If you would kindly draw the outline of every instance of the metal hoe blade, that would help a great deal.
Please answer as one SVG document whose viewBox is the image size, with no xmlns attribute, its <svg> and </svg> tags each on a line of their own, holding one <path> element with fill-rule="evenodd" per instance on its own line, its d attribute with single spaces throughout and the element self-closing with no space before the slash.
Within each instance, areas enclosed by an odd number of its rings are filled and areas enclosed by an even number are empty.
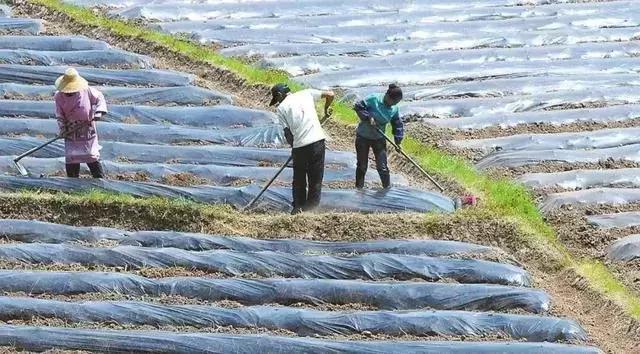
<svg viewBox="0 0 640 354">
<path fill-rule="evenodd" d="M 30 176 L 30 174 L 23 165 L 20 164 L 19 161 L 15 160 L 13 162 L 16 168 L 22 176 Z"/>
</svg>

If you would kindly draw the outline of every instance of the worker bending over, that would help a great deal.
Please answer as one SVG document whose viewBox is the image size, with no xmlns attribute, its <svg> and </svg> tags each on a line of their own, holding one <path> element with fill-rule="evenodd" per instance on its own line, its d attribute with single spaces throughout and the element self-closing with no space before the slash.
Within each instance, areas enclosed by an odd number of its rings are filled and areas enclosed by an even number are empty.
<svg viewBox="0 0 640 354">
<path fill-rule="evenodd" d="M 361 120 L 357 128 L 355 144 L 357 157 L 356 180 L 356 188 L 360 189 L 364 187 L 365 177 L 368 167 L 369 150 L 372 149 L 375 157 L 376 166 L 383 188 L 389 188 L 391 184 L 390 179 L 390 173 L 387 162 L 387 154 L 386 139 L 381 132 L 385 132 L 387 123 L 391 123 L 392 131 L 396 145 L 400 146 L 404 134 L 402 121 L 400 119 L 397 104 L 401 101 L 403 96 L 402 91 L 397 85 L 391 84 L 385 94 L 372 94 L 355 104 L 354 109 Z"/>
<path fill-rule="evenodd" d="M 87 163 L 93 178 L 104 178 L 104 172 L 99 160 L 101 147 L 98 142 L 95 120 L 99 120 L 107 111 L 106 101 L 102 93 L 94 88 L 89 87 L 88 82 L 80 76 L 76 69 L 70 68 L 56 80 L 55 84 L 57 91 L 54 96 L 56 109 L 56 114 L 61 136 L 65 137 L 65 154 L 66 172 L 68 177 L 79 177 L 80 169 L 80 163 Z"/>
<path fill-rule="evenodd" d="M 332 91 L 321 91 L 313 89 L 306 89 L 292 94 L 287 84 L 277 84 L 272 89 L 272 99 L 270 105 L 278 105 L 276 113 L 283 126 L 286 140 L 292 146 L 293 168 L 293 181 L 292 185 L 293 199 L 293 208 L 291 214 L 296 214 L 316 208 L 320 202 L 324 170 L 326 135 L 321 126 L 314 103 L 321 98 L 325 99 L 324 112 L 325 116 L 330 115 L 330 106 L 335 96 Z"/>
</svg>

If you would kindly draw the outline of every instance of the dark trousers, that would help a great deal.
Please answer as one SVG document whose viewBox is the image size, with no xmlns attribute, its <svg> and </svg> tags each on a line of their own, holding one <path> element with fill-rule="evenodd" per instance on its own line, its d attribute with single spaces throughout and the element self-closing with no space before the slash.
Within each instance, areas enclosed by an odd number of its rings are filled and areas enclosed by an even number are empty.
<svg viewBox="0 0 640 354">
<path fill-rule="evenodd" d="M 325 156 L 325 140 L 323 140 L 298 148 L 292 149 L 293 163 L 293 209 L 312 210 L 319 205 L 320 201 L 324 172 Z"/>
<path fill-rule="evenodd" d="M 96 161 L 97 162 L 87 163 L 87 165 L 93 178 L 104 178 L 104 174 L 102 166 L 100 162 Z M 78 178 L 80 173 L 80 163 L 74 164 L 67 164 L 65 165 L 67 176 L 74 178 Z"/>
<path fill-rule="evenodd" d="M 356 188 L 364 188 L 365 177 L 368 167 L 370 149 L 374 150 L 373 151 L 376 163 L 376 168 L 380 177 L 380 179 L 384 188 L 388 188 L 390 185 L 390 174 L 387 162 L 387 154 L 386 141 L 384 138 L 380 139 L 369 139 L 358 136 L 357 135 L 355 143 L 357 159 L 356 178 Z"/>
</svg>

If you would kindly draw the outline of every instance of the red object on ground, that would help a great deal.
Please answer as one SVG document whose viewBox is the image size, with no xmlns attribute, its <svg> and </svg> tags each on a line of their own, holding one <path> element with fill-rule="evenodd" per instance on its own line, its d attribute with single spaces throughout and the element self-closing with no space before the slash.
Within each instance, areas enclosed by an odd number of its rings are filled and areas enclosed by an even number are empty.
<svg viewBox="0 0 640 354">
<path fill-rule="evenodd" d="M 477 204 L 478 200 L 478 199 L 476 196 L 472 195 L 465 195 L 461 196 L 461 201 L 463 206 L 473 206 Z"/>
</svg>

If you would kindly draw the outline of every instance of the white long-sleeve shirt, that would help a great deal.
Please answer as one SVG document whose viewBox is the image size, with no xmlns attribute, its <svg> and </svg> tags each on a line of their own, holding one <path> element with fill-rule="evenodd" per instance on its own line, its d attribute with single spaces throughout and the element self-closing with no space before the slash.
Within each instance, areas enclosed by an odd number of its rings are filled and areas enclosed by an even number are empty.
<svg viewBox="0 0 640 354">
<path fill-rule="evenodd" d="M 320 99 L 322 95 L 322 91 L 311 89 L 304 90 L 290 94 L 281 102 L 277 109 L 276 114 L 282 124 L 286 127 L 290 129 L 293 136 L 293 148 L 303 147 L 316 142 L 327 138 L 326 134 L 321 126 L 315 106 L 315 102 Z"/>
</svg>

